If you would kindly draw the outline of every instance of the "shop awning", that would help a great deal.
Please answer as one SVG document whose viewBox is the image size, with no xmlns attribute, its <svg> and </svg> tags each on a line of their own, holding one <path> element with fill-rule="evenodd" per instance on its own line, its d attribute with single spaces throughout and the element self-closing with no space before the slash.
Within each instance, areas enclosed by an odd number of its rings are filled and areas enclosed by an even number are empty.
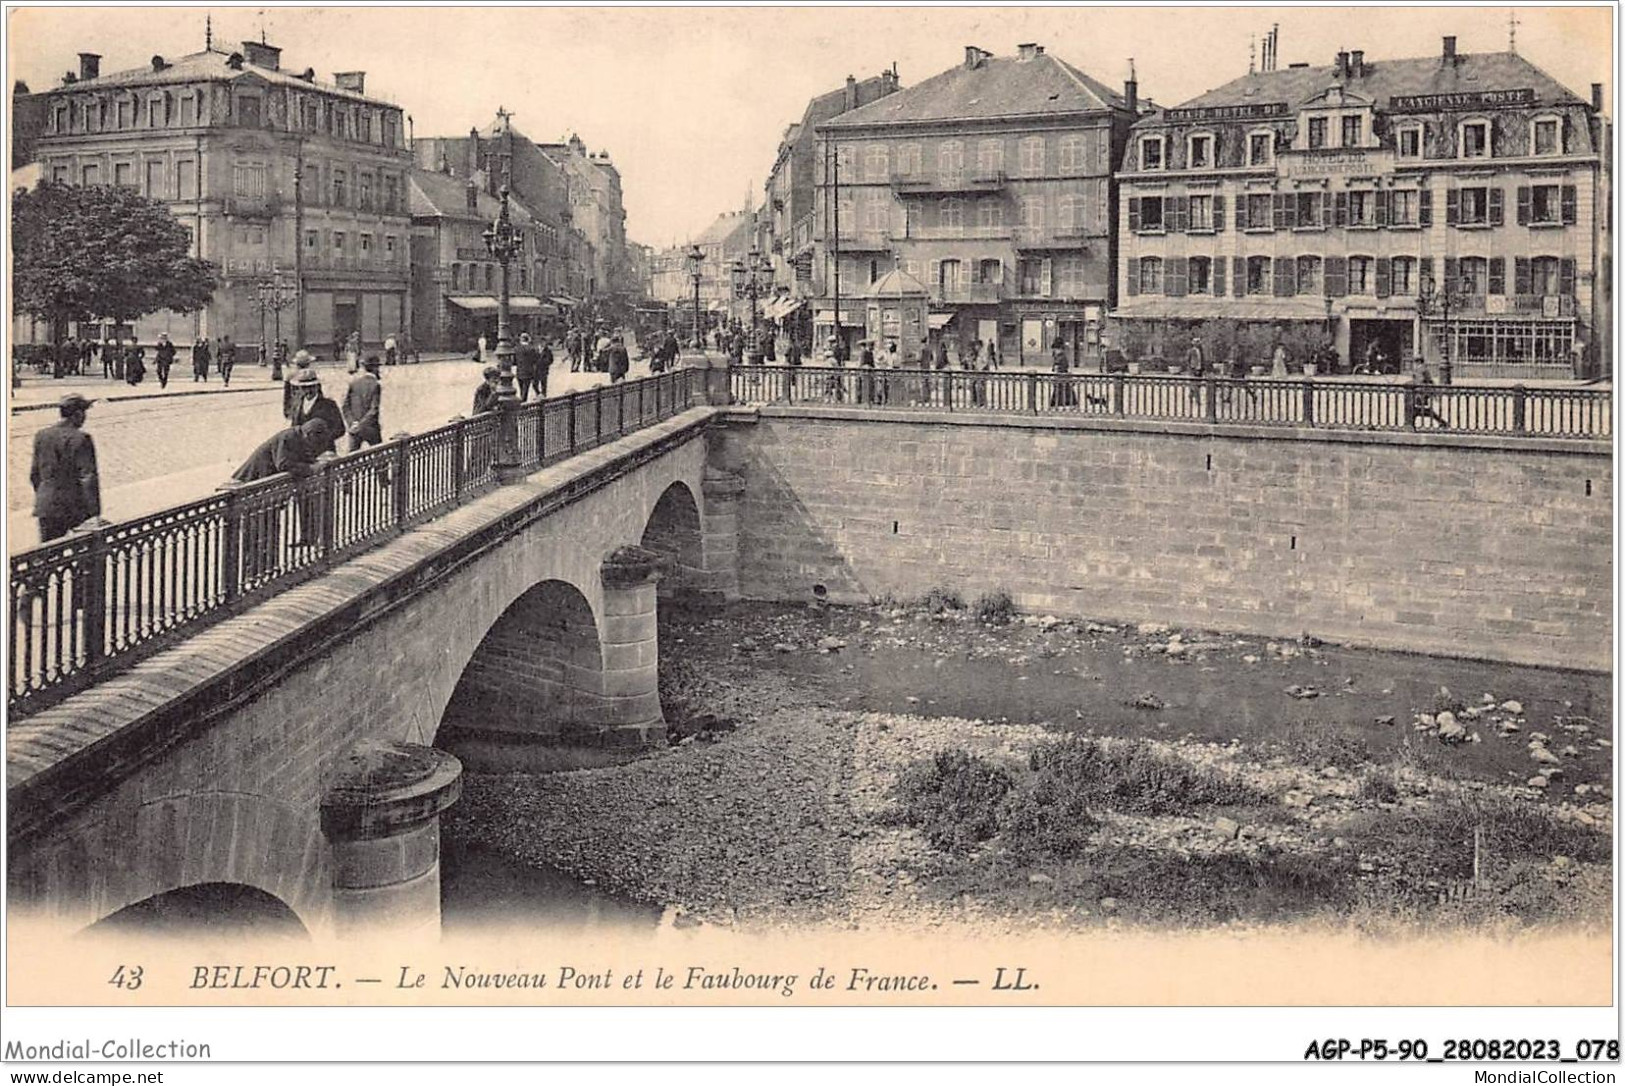
<svg viewBox="0 0 1625 1086">
<path fill-rule="evenodd" d="M 841 321 L 844 326 L 858 326 L 863 324 L 863 316 L 861 310 L 853 308 L 841 310 Z M 815 312 L 815 324 L 835 324 L 835 315 L 833 310 L 822 309 Z"/>
<path fill-rule="evenodd" d="M 471 312 L 496 312 L 499 304 L 496 298 L 488 296 L 452 296 L 448 295 L 445 300 L 450 304 Z"/>
<path fill-rule="evenodd" d="M 579 305 L 578 301 L 568 296 L 561 295 L 553 296 L 548 300 L 557 305 L 567 307 L 573 307 Z"/>
<path fill-rule="evenodd" d="M 933 330 L 940 330 L 956 317 L 956 313 L 930 313 L 928 316 L 929 327 Z"/>
<path fill-rule="evenodd" d="M 712 299 L 707 306 L 707 311 L 712 312 L 716 312 L 721 311 L 727 308 L 727 303 L 718 299 Z"/>
<path fill-rule="evenodd" d="M 1111 314 L 1118 319 L 1157 319 L 1190 320 L 1229 319 L 1256 321 L 1298 320 L 1326 320 L 1325 303 L 1318 299 L 1264 299 L 1189 297 L 1141 297 L 1127 300 Z"/>
</svg>

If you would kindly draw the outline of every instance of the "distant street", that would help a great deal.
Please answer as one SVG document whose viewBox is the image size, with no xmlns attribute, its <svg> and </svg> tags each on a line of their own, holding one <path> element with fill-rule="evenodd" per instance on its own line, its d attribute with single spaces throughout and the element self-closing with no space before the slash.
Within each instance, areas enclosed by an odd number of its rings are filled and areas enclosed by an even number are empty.
<svg viewBox="0 0 1625 1086">
<path fill-rule="evenodd" d="M 268 369 L 238 365 L 231 392 L 116 402 L 101 397 L 159 390 L 153 377 L 134 390 L 121 382 L 49 382 L 62 392 L 77 391 L 99 400 L 91 409 L 86 427 L 96 441 L 104 518 L 116 522 L 209 494 L 229 476 L 261 441 L 285 425 L 281 415 L 281 386 L 268 380 Z M 445 424 L 452 416 L 469 412 L 482 367 L 466 359 L 383 368 L 383 431 L 386 438 L 402 431 L 420 432 Z M 8 419 L 8 540 L 11 554 L 38 545 L 37 526 L 31 514 L 33 491 L 28 479 L 34 433 L 58 420 L 56 410 L 15 411 Z M 552 368 L 550 393 L 571 392 L 606 382 L 604 374 L 570 373 L 567 361 Z M 319 367 L 325 394 L 340 403 L 349 376 L 340 365 Z M 29 381 L 17 402 L 40 402 L 39 381 Z M 631 376 L 647 376 L 647 362 L 635 361 Z M 170 389 L 190 385 L 189 373 L 184 381 L 171 380 Z M 259 391 L 240 393 L 236 389 L 258 387 Z"/>
</svg>

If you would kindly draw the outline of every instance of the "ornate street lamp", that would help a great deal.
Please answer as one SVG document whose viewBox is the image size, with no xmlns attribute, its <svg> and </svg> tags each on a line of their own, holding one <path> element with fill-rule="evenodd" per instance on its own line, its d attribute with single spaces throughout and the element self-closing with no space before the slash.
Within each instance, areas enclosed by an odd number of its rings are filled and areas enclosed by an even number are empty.
<svg viewBox="0 0 1625 1086">
<path fill-rule="evenodd" d="M 759 250 L 753 249 L 748 253 L 748 261 L 736 259 L 731 267 L 735 297 L 746 296 L 750 302 L 749 348 L 750 362 L 754 365 L 761 364 L 764 352 L 760 344 L 759 313 L 759 300 L 762 290 L 761 276 L 766 264 Z"/>
<path fill-rule="evenodd" d="M 501 270 L 501 286 L 499 299 L 496 355 L 500 372 L 497 405 L 499 416 L 497 449 L 493 461 L 493 468 L 499 480 L 505 482 L 516 474 L 519 463 L 516 414 L 519 406 L 514 383 L 513 357 L 514 350 L 510 335 L 510 262 L 522 249 L 522 236 L 510 220 L 510 190 L 505 184 L 499 192 L 500 210 L 498 219 L 482 233 L 482 237 L 490 255 L 498 262 Z"/>
<path fill-rule="evenodd" d="M 281 352 L 280 315 L 282 310 L 292 305 L 296 299 L 297 291 L 292 289 L 280 268 L 273 265 L 270 277 L 255 283 L 254 303 L 261 313 L 262 340 L 264 336 L 264 319 L 267 312 L 272 313 L 274 321 L 273 344 L 269 354 L 272 360 L 271 381 L 284 381 L 283 367 L 284 359 Z"/>
<path fill-rule="evenodd" d="M 696 350 L 703 350 L 703 334 L 700 301 L 700 290 L 704 253 L 696 242 L 686 254 L 694 287 L 694 346 Z"/>
<path fill-rule="evenodd" d="M 1446 288 L 1440 289 L 1432 277 L 1428 276 L 1423 281 L 1418 297 L 1418 314 L 1425 320 L 1436 315 L 1443 321 L 1445 348 L 1440 367 L 1440 382 L 1445 385 L 1451 385 L 1453 377 L 1453 351 L 1454 341 L 1452 321 L 1452 312 L 1460 310 L 1464 295 L 1462 291 Z"/>
</svg>

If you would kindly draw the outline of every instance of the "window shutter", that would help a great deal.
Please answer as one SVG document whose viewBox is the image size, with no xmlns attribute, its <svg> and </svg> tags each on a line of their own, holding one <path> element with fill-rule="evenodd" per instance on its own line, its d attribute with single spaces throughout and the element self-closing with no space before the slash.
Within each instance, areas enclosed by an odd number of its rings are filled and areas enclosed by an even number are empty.
<svg viewBox="0 0 1625 1086">
<path fill-rule="evenodd" d="M 1528 295 L 1532 293 L 1532 265 L 1530 259 L 1526 257 L 1514 257 L 1514 295 Z"/>
<path fill-rule="evenodd" d="M 930 277 L 929 282 L 932 289 L 936 290 L 940 293 L 946 286 L 943 282 L 942 277 L 942 260 L 933 260 L 930 264 Z"/>
<path fill-rule="evenodd" d="M 1245 232 L 1249 227 L 1247 211 L 1247 197 L 1245 193 L 1240 193 L 1237 197 L 1235 213 L 1236 230 Z"/>
<path fill-rule="evenodd" d="M 1339 256 L 1327 256 L 1324 262 L 1324 293 L 1330 297 L 1345 297 L 1348 292 L 1348 281 L 1347 258 Z"/>
<path fill-rule="evenodd" d="M 1434 257 L 1421 257 L 1418 262 L 1418 274 L 1416 285 L 1418 294 L 1421 294 L 1425 285 L 1434 282 Z"/>
<path fill-rule="evenodd" d="M 1211 262 L 1211 294 L 1215 297 L 1223 297 L 1226 291 L 1226 264 L 1223 257 L 1214 257 Z"/>
<path fill-rule="evenodd" d="M 1489 260 L 1488 267 L 1488 282 L 1487 293 L 1495 295 L 1505 295 L 1505 257 L 1494 257 Z"/>
<path fill-rule="evenodd" d="M 1444 257 L 1444 283 L 1443 288 L 1446 293 L 1455 293 L 1459 288 L 1459 266 L 1458 259 L 1453 257 Z"/>
<path fill-rule="evenodd" d="M 1128 296 L 1133 297 L 1139 295 L 1139 283 L 1142 258 L 1134 258 L 1126 261 L 1126 292 Z"/>
<path fill-rule="evenodd" d="M 1296 194 L 1290 194 L 1283 195 L 1285 227 L 1289 229 L 1295 228 L 1298 224 L 1297 217 L 1297 199 Z"/>
<path fill-rule="evenodd" d="M 1380 227 L 1387 227 L 1390 216 L 1390 208 L 1391 194 L 1389 190 L 1378 190 L 1375 195 L 1376 202 L 1375 207 L 1375 224 Z"/>
<path fill-rule="evenodd" d="M 1575 185 L 1562 185 L 1560 194 L 1561 204 L 1561 220 L 1564 225 L 1574 225 L 1577 220 L 1577 191 Z"/>
<path fill-rule="evenodd" d="M 1490 226 L 1499 226 L 1504 224 L 1504 191 L 1499 186 L 1488 189 L 1488 217 Z"/>
<path fill-rule="evenodd" d="M 1187 258 L 1179 257 L 1167 259 L 1165 267 L 1165 293 L 1171 297 L 1180 297 L 1187 294 L 1188 271 Z"/>
<path fill-rule="evenodd" d="M 1392 262 L 1390 258 L 1380 257 L 1376 259 L 1375 274 L 1375 293 L 1377 297 L 1382 298 L 1388 297 L 1391 292 Z"/>
<path fill-rule="evenodd" d="M 1169 197 L 1166 202 L 1165 223 L 1166 229 L 1171 233 L 1185 232 L 1188 219 L 1188 201 L 1186 197 L 1178 197 Z"/>
<path fill-rule="evenodd" d="M 1285 229 L 1285 208 L 1286 194 L 1277 193 L 1272 196 L 1272 229 L 1281 230 Z"/>
<path fill-rule="evenodd" d="M 1450 187 L 1447 191 L 1446 225 L 1456 225 L 1459 220 L 1459 190 Z"/>
<path fill-rule="evenodd" d="M 1560 294 L 1567 297 L 1573 297 L 1575 293 L 1576 275 L 1576 261 L 1572 258 L 1563 258 L 1560 263 Z"/>
<path fill-rule="evenodd" d="M 1292 267 L 1292 257 L 1278 257 L 1274 258 L 1273 294 L 1277 297 L 1287 297 L 1293 293 Z"/>
<path fill-rule="evenodd" d="M 1225 197 L 1221 194 L 1214 194 L 1212 201 L 1212 209 L 1213 227 L 1216 232 L 1223 232 L 1225 228 Z"/>
<path fill-rule="evenodd" d="M 1531 186 L 1517 186 L 1517 195 L 1516 222 L 1520 225 L 1527 225 L 1531 218 Z"/>
<path fill-rule="evenodd" d="M 1273 283 L 1272 266 L 1269 258 L 1263 258 L 1261 262 L 1262 264 L 1263 280 L 1260 293 L 1267 296 L 1273 292 Z"/>
<path fill-rule="evenodd" d="M 1040 287 L 1040 295 L 1044 297 L 1051 297 L 1052 293 L 1053 275 L 1052 277 L 1053 262 L 1051 258 L 1044 258 L 1041 262 Z"/>
<path fill-rule="evenodd" d="M 1346 226 L 1348 222 L 1348 199 L 1347 192 L 1341 191 L 1335 194 L 1334 206 L 1335 210 L 1334 225 L 1339 226 Z"/>
<path fill-rule="evenodd" d="M 1128 227 L 1131 232 L 1139 232 L 1141 228 L 1140 198 L 1131 196 L 1128 200 Z"/>
<path fill-rule="evenodd" d="M 1232 294 L 1236 297 L 1243 297 L 1246 292 L 1246 267 L 1245 258 L 1236 255 L 1232 260 Z"/>
<path fill-rule="evenodd" d="M 1432 222 L 1432 189 L 1424 187 L 1419 190 L 1418 199 L 1418 225 L 1423 226 L 1430 226 Z"/>
</svg>

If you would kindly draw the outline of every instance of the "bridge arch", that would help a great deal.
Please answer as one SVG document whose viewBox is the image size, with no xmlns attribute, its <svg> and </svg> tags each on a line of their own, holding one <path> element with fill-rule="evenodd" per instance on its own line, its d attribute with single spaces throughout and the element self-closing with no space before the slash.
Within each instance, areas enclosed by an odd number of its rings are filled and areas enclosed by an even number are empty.
<svg viewBox="0 0 1625 1086">
<path fill-rule="evenodd" d="M 80 823 L 24 862 L 28 872 L 13 872 L 13 898 L 19 909 L 84 930 L 149 902 L 163 901 L 201 917 L 209 904 L 226 905 L 233 899 L 277 902 L 307 932 L 327 921 L 330 876 L 320 848 L 317 816 L 277 800 L 245 792 L 216 790 L 157 797 L 136 807 L 132 820 L 105 815 Z M 233 887 L 234 891 L 210 894 L 188 889 L 203 885 Z"/>
<path fill-rule="evenodd" d="M 82 936 L 171 936 L 188 938 L 254 938 L 309 939 L 310 932 L 294 911 L 278 897 L 252 886 L 223 882 L 201 882 L 161 893 L 127 906 L 83 929 Z"/>
<path fill-rule="evenodd" d="M 687 596 L 701 591 L 706 585 L 702 521 L 699 504 L 692 489 L 680 479 L 670 484 L 661 494 L 647 518 L 639 545 L 662 556 L 665 568 L 656 588 L 660 599 Z"/>
</svg>

